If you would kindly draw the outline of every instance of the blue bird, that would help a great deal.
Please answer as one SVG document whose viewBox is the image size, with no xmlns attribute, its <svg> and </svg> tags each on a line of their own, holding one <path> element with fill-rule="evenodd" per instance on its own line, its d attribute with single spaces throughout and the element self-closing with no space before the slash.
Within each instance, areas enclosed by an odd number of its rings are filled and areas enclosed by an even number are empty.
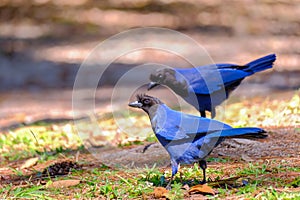
<svg viewBox="0 0 300 200">
<path fill-rule="evenodd" d="M 152 128 L 156 136 L 159 141 L 169 154 L 171 161 L 172 171 L 172 175 L 167 187 L 169 190 L 174 176 L 177 172 L 180 164 L 191 164 L 197 162 L 202 170 L 203 172 L 203 178 L 202 183 L 206 183 L 206 175 L 205 171 L 207 167 L 206 158 L 216 146 L 222 142 L 226 138 L 244 138 L 255 139 L 267 137 L 265 130 L 258 128 L 233 128 L 230 126 L 221 122 L 207 118 L 200 117 L 186 114 L 171 109 L 157 98 L 143 94 L 141 95 L 137 95 L 137 101 L 128 104 L 129 106 L 142 109 L 147 113 L 150 119 Z"/>
<path fill-rule="evenodd" d="M 225 64 L 215 64 L 202 66 L 195 68 L 182 69 L 174 68 L 176 69 L 167 68 L 156 71 L 150 75 L 150 82 L 148 86 L 148 91 L 158 85 L 166 85 L 179 95 L 188 103 L 195 107 L 200 113 L 202 117 L 206 117 L 205 111 L 211 112 L 211 117 L 215 118 L 215 107 L 227 99 L 232 91 L 238 87 L 243 79 L 256 73 L 273 67 L 273 63 L 276 59 L 276 54 L 271 54 L 253 61 L 245 65 Z"/>
</svg>

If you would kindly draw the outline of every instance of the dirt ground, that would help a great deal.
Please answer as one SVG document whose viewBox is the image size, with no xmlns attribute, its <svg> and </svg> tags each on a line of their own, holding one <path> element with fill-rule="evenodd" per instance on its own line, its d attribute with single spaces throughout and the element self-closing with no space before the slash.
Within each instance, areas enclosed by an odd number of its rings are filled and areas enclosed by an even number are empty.
<svg viewBox="0 0 300 200">
<path fill-rule="evenodd" d="M 229 188 L 231 184 L 235 184 L 239 177 L 232 177 L 233 172 L 244 167 L 250 163 L 259 163 L 266 166 L 267 173 L 258 176 L 248 175 L 242 177 L 246 180 L 263 180 L 262 184 L 276 187 L 276 182 L 269 182 L 273 178 L 283 178 L 286 183 L 291 183 L 295 178 L 300 176 L 300 172 L 276 172 L 278 166 L 288 169 L 288 168 L 299 167 L 300 163 L 300 145 L 299 129 L 291 128 L 279 128 L 277 129 L 267 129 L 269 137 L 263 140 L 257 141 L 241 139 L 232 139 L 224 141 L 221 145 L 216 148 L 209 157 L 212 158 L 226 159 L 226 162 L 215 161 L 213 160 L 208 162 L 208 168 L 223 172 L 222 179 L 218 179 L 215 173 L 208 173 L 209 180 L 208 184 L 215 188 L 224 187 L 220 185 L 227 183 Z M 127 147 L 118 148 L 114 147 L 103 147 L 91 149 L 87 152 L 74 152 L 70 154 L 74 156 L 67 159 L 63 156 L 54 160 L 50 160 L 36 165 L 27 169 L 20 170 L 23 172 L 23 177 L 17 176 L 12 169 L 20 169 L 24 161 L 20 160 L 13 162 L 6 163 L 4 166 L 0 166 L 1 174 L 0 184 L 11 184 L 17 187 L 29 187 L 28 183 L 42 185 L 46 183 L 40 175 L 48 167 L 57 163 L 61 163 L 59 167 L 60 174 L 63 169 L 69 170 L 68 163 L 64 164 L 64 161 L 78 162 L 83 163 L 80 168 L 88 172 L 94 169 L 98 169 L 104 166 L 117 171 L 122 177 L 138 176 L 137 174 L 123 173 L 121 172 L 129 169 L 142 170 L 147 166 L 151 168 L 154 165 L 162 171 L 170 170 L 170 164 L 169 157 L 160 144 L 156 143 L 152 145 L 144 152 L 142 152 L 146 144 L 142 145 L 134 145 Z M 198 194 L 187 195 L 186 199 L 207 199 L 204 195 Z M 279 191 L 294 192 L 298 191 L 296 187 L 294 190 L 275 189 Z M 230 198 L 235 199 L 239 199 L 239 195 L 231 195 Z M 101 176 L 98 176 L 98 182 L 101 182 Z M 154 197 L 148 196 L 147 199 L 151 199 Z M 86 174 L 81 176 L 87 176 Z"/>
<path fill-rule="evenodd" d="M 269 137 L 263 140 L 233 139 L 227 139 L 219 146 L 213 150 L 211 157 L 226 157 L 235 160 L 243 160 L 247 162 L 251 161 L 275 158 L 287 158 L 300 159 L 300 140 L 299 131 L 292 127 L 290 128 L 267 129 Z M 91 149 L 92 154 L 100 161 L 109 166 L 140 167 L 144 167 L 146 165 L 150 166 L 155 163 L 159 166 L 163 166 L 169 163 L 169 158 L 167 153 L 161 145 L 158 143 L 152 145 L 143 153 L 144 146 L 139 146 L 128 149 L 108 148 L 109 149 L 97 148 Z"/>
<path fill-rule="evenodd" d="M 245 162 L 262 161 L 270 159 L 284 159 L 293 160 L 296 162 L 300 162 L 300 139 L 299 130 L 292 127 L 290 128 L 266 129 L 268 133 L 268 138 L 261 140 L 235 139 L 227 139 L 216 148 L 213 151 L 209 157 L 227 158 L 241 162 Z M 110 146 L 103 147 L 91 148 L 85 153 L 79 155 L 78 160 L 85 161 L 91 161 L 94 163 L 98 163 L 94 167 L 100 166 L 102 164 L 115 168 L 132 168 L 150 166 L 157 165 L 155 166 L 165 167 L 170 164 L 169 156 L 163 147 L 158 143 L 146 143 L 143 145 L 132 145 L 128 147 L 108 147 Z M 16 167 L 24 161 L 18 161 L 8 164 L 12 167 Z M 153 144 L 144 151 L 143 150 L 148 144 Z M 36 168 L 38 169 L 42 168 L 37 165 Z M 2 175 L 10 175 L 5 173 Z M 43 163 L 42 166 L 47 164 Z"/>
</svg>

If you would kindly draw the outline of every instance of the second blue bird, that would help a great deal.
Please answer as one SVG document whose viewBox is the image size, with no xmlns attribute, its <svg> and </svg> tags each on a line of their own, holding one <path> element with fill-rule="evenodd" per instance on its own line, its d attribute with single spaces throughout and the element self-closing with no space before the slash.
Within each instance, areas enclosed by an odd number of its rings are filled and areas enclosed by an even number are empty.
<svg viewBox="0 0 300 200">
<path fill-rule="evenodd" d="M 179 95 L 188 103 L 194 106 L 200 113 L 202 117 L 206 116 L 205 110 L 211 112 L 211 117 L 215 118 L 215 107 L 228 98 L 230 93 L 239 86 L 241 82 L 245 77 L 250 76 L 257 72 L 272 68 L 273 63 L 276 59 L 276 54 L 271 54 L 244 65 L 228 64 L 216 64 L 184 69 L 175 68 L 177 69 L 168 68 L 162 69 L 155 72 L 150 75 L 150 82 L 147 90 L 149 90 L 158 85 L 166 85 Z"/>
</svg>

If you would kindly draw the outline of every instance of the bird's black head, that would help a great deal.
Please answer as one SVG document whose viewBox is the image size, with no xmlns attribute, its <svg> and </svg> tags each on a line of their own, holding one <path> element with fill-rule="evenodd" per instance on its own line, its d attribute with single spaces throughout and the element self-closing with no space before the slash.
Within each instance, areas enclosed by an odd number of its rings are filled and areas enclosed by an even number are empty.
<svg viewBox="0 0 300 200">
<path fill-rule="evenodd" d="M 137 100 L 137 101 L 129 103 L 128 105 L 131 107 L 140 108 L 142 109 L 149 114 L 150 110 L 151 109 L 155 107 L 156 108 L 159 104 L 163 104 L 159 99 L 151 96 L 149 96 L 145 94 L 139 94 L 136 96 Z"/>
<path fill-rule="evenodd" d="M 172 69 L 167 68 L 159 70 L 158 70 L 150 75 L 150 79 L 151 83 L 149 84 L 148 89 L 149 90 L 160 84 L 167 85 L 172 82 L 175 81 L 176 81 L 175 75 L 175 71 Z"/>
<path fill-rule="evenodd" d="M 178 79 L 177 81 L 175 70 L 168 68 L 164 68 L 166 69 L 162 69 L 155 72 L 150 75 L 150 81 L 151 81 L 148 86 L 148 90 L 152 89 L 153 88 L 158 85 L 165 85 L 169 87 L 173 90 L 178 94 L 182 96 L 187 96 L 188 94 L 188 87 L 186 82 L 181 76 L 179 81 Z"/>
</svg>

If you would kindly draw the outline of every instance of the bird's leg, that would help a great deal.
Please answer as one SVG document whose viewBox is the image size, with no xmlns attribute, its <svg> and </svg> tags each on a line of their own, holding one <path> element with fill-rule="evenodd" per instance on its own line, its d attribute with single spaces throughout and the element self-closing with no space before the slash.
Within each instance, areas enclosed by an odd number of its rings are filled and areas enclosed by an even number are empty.
<svg viewBox="0 0 300 200">
<path fill-rule="evenodd" d="M 203 179 L 201 183 L 201 184 L 205 184 L 206 182 L 206 172 L 207 164 L 205 160 L 201 160 L 199 163 L 200 168 L 203 170 Z"/>
<path fill-rule="evenodd" d="M 170 180 L 166 187 L 167 190 L 171 190 L 171 183 L 173 179 L 173 178 L 177 172 L 178 170 L 178 164 L 175 160 L 171 160 L 172 170 L 172 175 Z"/>
<path fill-rule="evenodd" d="M 169 181 L 166 187 L 167 190 L 171 190 L 171 183 L 173 179 L 173 176 L 172 176 Z"/>
<path fill-rule="evenodd" d="M 204 112 L 202 109 L 200 112 L 201 117 L 206 117 L 205 109 Z"/>
</svg>

